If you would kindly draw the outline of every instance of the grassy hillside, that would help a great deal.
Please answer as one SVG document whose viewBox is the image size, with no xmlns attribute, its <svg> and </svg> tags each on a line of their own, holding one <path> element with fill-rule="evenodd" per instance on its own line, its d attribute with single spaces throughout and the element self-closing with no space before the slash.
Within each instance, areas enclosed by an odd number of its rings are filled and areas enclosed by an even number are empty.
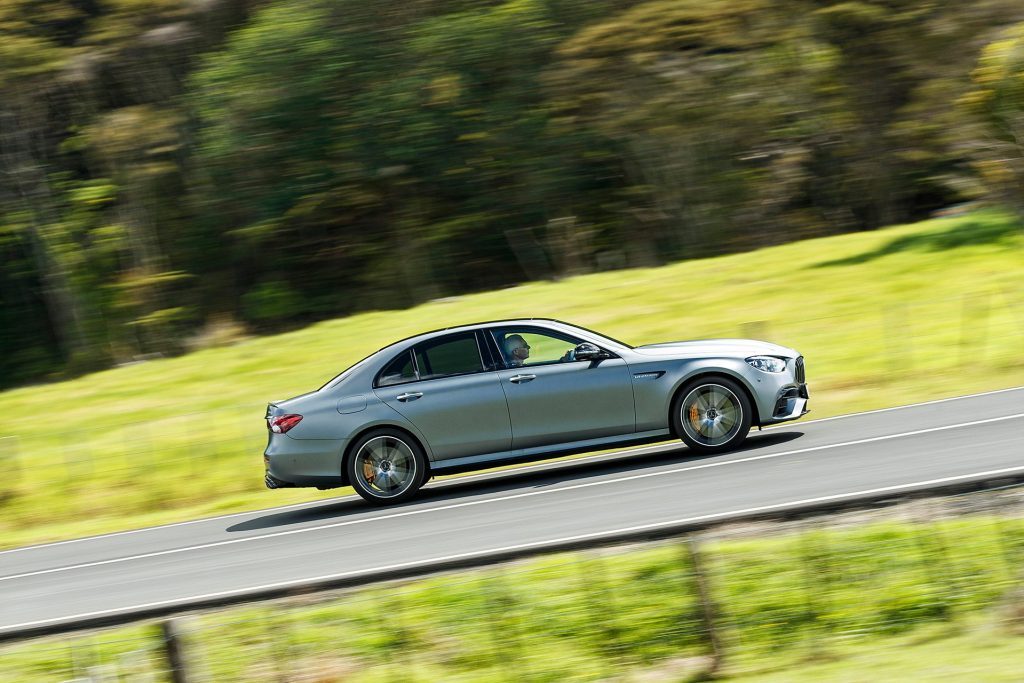
<svg viewBox="0 0 1024 683">
<path fill-rule="evenodd" d="M 337 495 L 306 490 L 267 492 L 262 487 L 263 408 L 266 402 L 313 389 L 345 367 L 393 340 L 429 329 L 501 317 L 552 316 L 591 327 L 633 344 L 704 337 L 751 336 L 795 347 L 805 353 L 815 417 L 1024 384 L 1024 232 L 1019 223 L 999 213 L 984 212 L 877 231 L 808 241 L 748 253 L 642 270 L 615 271 L 434 302 L 410 310 L 371 313 L 321 323 L 299 331 L 90 375 L 73 381 L 0 393 L 9 413 L 0 430 L 0 451 L 11 466 L 0 499 L 0 545 L 10 545 Z"/>
</svg>

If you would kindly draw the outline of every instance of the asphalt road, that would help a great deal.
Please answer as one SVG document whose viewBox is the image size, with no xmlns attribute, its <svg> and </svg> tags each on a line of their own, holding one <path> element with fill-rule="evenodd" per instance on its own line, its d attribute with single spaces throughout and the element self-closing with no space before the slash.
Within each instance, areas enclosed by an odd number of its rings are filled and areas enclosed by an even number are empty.
<svg viewBox="0 0 1024 683">
<path fill-rule="evenodd" d="M 318 578 L 377 572 L 429 561 L 568 540 L 611 532 L 708 519 L 734 512 L 767 510 L 805 501 L 846 498 L 875 492 L 917 488 L 939 482 L 989 478 L 1000 472 L 1024 471 L 1024 388 L 823 420 L 791 423 L 759 433 L 754 431 L 743 450 L 715 457 L 696 457 L 678 443 L 624 450 L 617 453 L 535 465 L 512 471 L 431 482 L 414 502 L 395 508 L 371 508 L 354 496 L 0 552 L 0 635 L 13 628 L 54 623 L 77 617 L 111 615 L 133 608 L 159 605 Z M 261 460 L 256 453 L 251 476 L 261 477 Z"/>
</svg>

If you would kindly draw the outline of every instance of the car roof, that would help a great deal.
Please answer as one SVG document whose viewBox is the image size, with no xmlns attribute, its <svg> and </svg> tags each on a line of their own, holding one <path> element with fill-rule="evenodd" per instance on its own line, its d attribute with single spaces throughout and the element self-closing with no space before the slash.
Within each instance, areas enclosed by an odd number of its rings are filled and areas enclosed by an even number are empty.
<svg viewBox="0 0 1024 683">
<path fill-rule="evenodd" d="M 441 328 L 420 333 L 398 340 L 378 349 L 379 352 L 405 342 L 421 338 L 425 339 L 441 333 L 462 330 L 470 331 L 493 325 L 506 324 L 526 324 L 540 322 L 554 323 L 590 332 L 594 331 L 553 318 L 536 317 L 532 318 L 520 318 L 502 319 L 463 324 Z"/>
</svg>

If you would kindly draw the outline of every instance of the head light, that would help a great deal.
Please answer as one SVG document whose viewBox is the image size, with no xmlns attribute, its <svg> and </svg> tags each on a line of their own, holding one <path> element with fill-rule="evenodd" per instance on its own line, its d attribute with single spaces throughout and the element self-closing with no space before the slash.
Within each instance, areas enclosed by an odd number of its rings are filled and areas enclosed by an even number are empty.
<svg viewBox="0 0 1024 683">
<path fill-rule="evenodd" d="M 783 372 L 786 368 L 786 360 L 781 358 L 770 356 L 754 356 L 746 359 L 746 362 L 753 367 L 764 372 L 777 373 Z"/>
</svg>

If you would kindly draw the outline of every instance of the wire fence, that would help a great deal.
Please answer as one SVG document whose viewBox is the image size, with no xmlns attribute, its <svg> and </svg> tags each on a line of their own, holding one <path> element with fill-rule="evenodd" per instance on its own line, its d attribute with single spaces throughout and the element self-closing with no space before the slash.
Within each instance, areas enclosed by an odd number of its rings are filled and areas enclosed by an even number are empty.
<svg viewBox="0 0 1024 683">
<path fill-rule="evenodd" d="M 996 614 L 1010 633 L 1024 625 L 1024 486 L 920 500 L 791 521 L 733 523 L 666 540 L 551 555 L 476 569 L 179 615 L 167 621 L 15 643 L 0 647 L 0 681 L 280 681 L 284 682 L 477 680 L 481 681 L 683 680 L 698 676 L 766 670 L 832 658 L 861 642 L 874 649 L 928 624 L 963 626 L 980 614 Z"/>
</svg>

